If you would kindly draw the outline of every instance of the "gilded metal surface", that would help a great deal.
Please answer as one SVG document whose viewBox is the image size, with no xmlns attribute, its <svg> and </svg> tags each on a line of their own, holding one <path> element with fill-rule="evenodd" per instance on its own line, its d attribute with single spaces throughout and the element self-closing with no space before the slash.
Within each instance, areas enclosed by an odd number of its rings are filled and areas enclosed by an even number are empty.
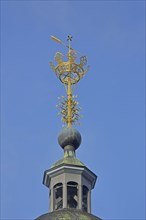
<svg viewBox="0 0 146 220">
<path fill-rule="evenodd" d="M 61 114 L 62 118 L 62 121 L 66 123 L 64 124 L 68 124 L 68 101 L 69 103 L 68 96 L 66 99 L 63 95 L 61 98 L 59 97 L 58 96 L 59 104 L 55 106 L 58 108 L 59 108 L 60 112 L 59 111 L 58 116 L 60 116 Z M 77 96 L 76 98 L 76 96 L 72 96 L 71 100 L 70 101 L 71 103 L 70 104 L 71 108 L 70 106 L 71 110 L 71 124 L 74 124 L 75 125 L 77 121 L 81 118 L 80 111 L 81 108 L 77 106 L 80 104 L 76 101 Z"/>
<path fill-rule="evenodd" d="M 78 57 L 76 51 L 72 49 L 70 44 L 72 40 L 72 36 L 68 36 L 68 40 L 69 44 L 68 46 L 69 50 L 66 56 L 67 60 L 68 61 L 64 61 L 64 55 L 57 51 L 54 58 L 57 63 L 56 67 L 52 62 L 50 62 L 50 66 L 51 66 L 56 75 L 63 84 L 67 86 L 67 98 L 60 102 L 58 106 L 60 109 L 60 113 L 62 117 L 63 122 L 69 126 L 67 127 L 70 127 L 78 121 L 80 117 L 79 113 L 78 102 L 76 102 L 72 94 L 72 86 L 78 83 L 79 81 L 85 74 L 88 71 L 89 67 L 85 68 L 83 67 L 87 64 L 87 60 L 86 56 L 81 56 L 80 59 L 80 63 L 75 62 L 75 61 Z M 62 44 L 64 45 L 60 40 L 52 36 L 50 37 L 57 42 Z"/>
<path fill-rule="evenodd" d="M 87 68 L 84 70 L 83 66 L 86 65 L 87 61 L 87 58 L 84 56 L 83 55 L 80 59 L 80 63 L 78 65 L 75 61 L 75 60 L 77 57 L 77 53 L 75 51 L 71 50 L 71 52 L 67 54 L 68 61 L 66 62 L 63 61 L 63 57 L 64 57 L 62 53 L 58 52 L 56 54 L 54 58 L 58 65 L 55 67 L 51 61 L 50 64 L 50 65 L 55 73 L 62 83 L 68 85 L 68 81 L 70 77 L 71 83 L 71 85 L 76 84 L 84 75 L 88 70 L 88 68 Z"/>
</svg>

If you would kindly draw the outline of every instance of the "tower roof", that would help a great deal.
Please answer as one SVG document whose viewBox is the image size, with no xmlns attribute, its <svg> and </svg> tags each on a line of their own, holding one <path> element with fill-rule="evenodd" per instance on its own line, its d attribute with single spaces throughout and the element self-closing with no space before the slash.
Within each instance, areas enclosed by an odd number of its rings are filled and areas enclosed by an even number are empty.
<svg viewBox="0 0 146 220">
<path fill-rule="evenodd" d="M 74 165 L 86 167 L 84 164 L 85 163 L 83 163 L 75 157 L 67 157 L 69 156 L 65 157 L 59 160 L 53 164 L 51 168 L 54 168 L 60 165 Z"/>
<path fill-rule="evenodd" d="M 65 220 L 63 219 L 70 220 L 101 220 L 100 218 L 86 212 L 80 211 L 82 210 L 74 209 L 59 209 L 61 210 L 52 211 L 54 212 L 44 214 L 34 220 L 62 220 L 60 219 Z"/>
</svg>

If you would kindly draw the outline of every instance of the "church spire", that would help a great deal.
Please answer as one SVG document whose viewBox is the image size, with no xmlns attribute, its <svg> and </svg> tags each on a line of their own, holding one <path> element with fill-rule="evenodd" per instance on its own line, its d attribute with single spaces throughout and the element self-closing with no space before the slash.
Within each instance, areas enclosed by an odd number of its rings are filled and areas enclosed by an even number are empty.
<svg viewBox="0 0 146 220">
<path fill-rule="evenodd" d="M 56 66 L 51 62 L 50 63 L 51 66 L 56 75 L 64 85 L 66 90 L 66 97 L 59 98 L 60 104 L 57 106 L 60 110 L 60 114 L 64 123 L 65 123 L 65 128 L 62 129 L 58 137 L 58 142 L 60 146 L 64 149 L 64 157 L 56 162 L 52 167 L 44 172 L 43 184 L 49 188 L 49 198 L 50 204 L 49 213 L 43 215 L 37 218 L 37 220 L 58 220 L 62 219 L 67 220 L 74 220 L 72 219 L 81 220 L 85 219 L 88 220 L 101 220 L 101 219 L 91 214 L 91 192 L 95 185 L 97 177 L 94 173 L 90 170 L 80 161 L 76 158 L 76 154 L 75 152 L 81 143 L 81 136 L 79 132 L 72 126 L 77 123 L 80 117 L 78 103 L 76 100 L 77 97 L 73 95 L 74 87 L 85 74 L 90 67 L 84 68 L 87 62 L 86 56 L 80 56 L 80 62 L 76 62 L 77 57 L 79 52 L 74 50 L 71 45 L 72 38 L 69 34 L 68 39 L 68 43 L 66 46 L 62 41 L 55 37 L 51 36 L 52 39 L 58 43 L 63 45 L 68 48 L 67 57 L 67 61 L 63 61 L 63 53 L 57 52 L 55 56 Z"/>
</svg>

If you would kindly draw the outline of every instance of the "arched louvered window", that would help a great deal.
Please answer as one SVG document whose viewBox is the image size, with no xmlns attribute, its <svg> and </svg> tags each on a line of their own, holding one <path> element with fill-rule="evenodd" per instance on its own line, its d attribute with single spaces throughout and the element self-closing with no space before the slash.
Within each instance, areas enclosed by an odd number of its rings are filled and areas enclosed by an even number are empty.
<svg viewBox="0 0 146 220">
<path fill-rule="evenodd" d="M 59 183 L 54 186 L 54 191 L 53 189 L 54 193 L 54 208 L 55 210 L 63 208 L 63 187 L 62 183 Z"/>
<path fill-rule="evenodd" d="M 83 184 L 82 191 L 82 210 L 87 212 L 88 210 L 88 195 L 89 189 L 85 186 Z"/>
<path fill-rule="evenodd" d="M 67 207 L 70 208 L 77 208 L 78 206 L 78 184 L 75 182 L 68 182 L 67 185 Z"/>
</svg>

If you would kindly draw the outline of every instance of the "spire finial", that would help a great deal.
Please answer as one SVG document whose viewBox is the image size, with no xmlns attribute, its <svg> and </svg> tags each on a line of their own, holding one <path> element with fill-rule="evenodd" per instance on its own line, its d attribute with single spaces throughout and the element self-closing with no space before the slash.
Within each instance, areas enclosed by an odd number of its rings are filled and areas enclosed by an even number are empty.
<svg viewBox="0 0 146 220">
<path fill-rule="evenodd" d="M 73 40 L 71 39 L 74 38 L 70 35 L 69 34 L 67 39 L 69 42 Z"/>
<path fill-rule="evenodd" d="M 55 67 L 52 62 L 50 62 L 50 66 L 51 66 L 56 75 L 65 86 L 67 95 L 67 97 L 62 96 L 62 98 L 58 98 L 60 102 L 57 106 L 60 110 L 59 116 L 60 114 L 64 123 L 67 124 L 68 128 L 71 128 L 73 124 L 74 124 L 78 121 L 80 117 L 78 104 L 79 104 L 76 100 L 77 96 L 73 96 L 73 86 L 77 84 L 87 71 L 88 71 L 89 67 L 85 68 L 85 70 L 83 66 L 87 64 L 87 60 L 86 56 L 81 56 L 80 59 L 80 63 L 76 63 L 75 61 L 77 58 L 77 53 L 79 53 L 80 52 L 74 50 L 71 46 L 72 36 L 68 34 L 67 42 L 68 40 L 69 46 L 65 45 L 62 41 L 57 38 L 53 36 L 51 36 L 52 39 L 58 43 L 59 43 L 63 45 L 68 48 L 68 51 L 67 56 L 68 60 L 67 61 L 63 61 L 63 54 L 59 52 L 56 52 L 56 54 L 54 58 L 57 63 L 59 63 Z"/>
</svg>

